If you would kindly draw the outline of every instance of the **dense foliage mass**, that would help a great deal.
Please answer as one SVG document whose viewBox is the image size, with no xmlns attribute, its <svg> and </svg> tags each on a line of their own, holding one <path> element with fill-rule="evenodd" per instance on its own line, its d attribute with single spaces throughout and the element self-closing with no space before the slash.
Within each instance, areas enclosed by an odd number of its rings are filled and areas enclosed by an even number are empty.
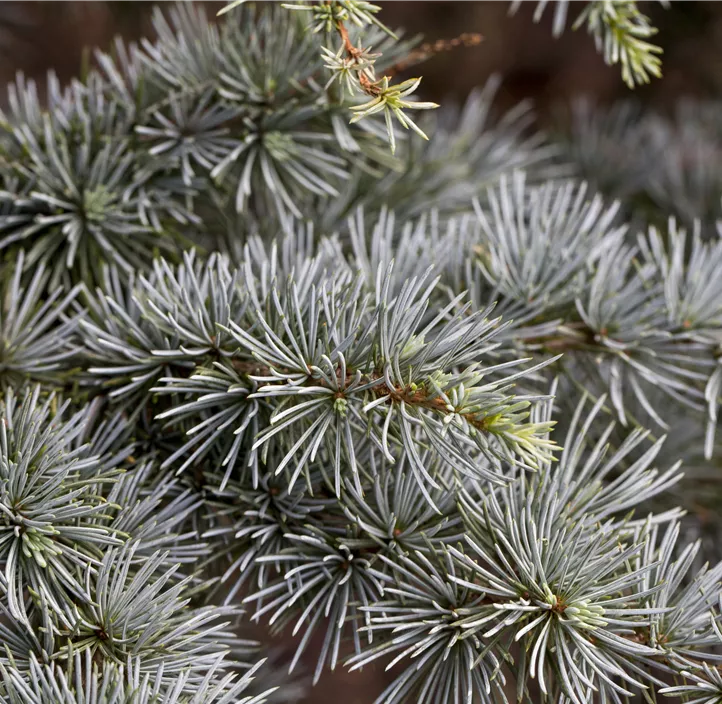
<svg viewBox="0 0 722 704">
<path fill-rule="evenodd" d="M 722 177 L 720 105 L 684 105 L 677 116 L 639 115 L 632 104 L 604 110 L 579 103 L 554 138 L 537 132 L 528 105 L 491 118 L 495 79 L 458 109 L 448 105 L 417 120 L 428 142 L 404 130 L 410 83 L 383 83 L 383 100 L 353 81 L 380 79 L 414 49 L 368 19 L 368 3 L 339 2 L 328 20 L 290 9 L 268 3 L 237 8 L 215 23 L 190 4 L 155 14 L 157 38 L 96 53 L 96 67 L 66 87 L 50 76 L 46 93 L 21 77 L 11 88 L 0 132 L 0 248 L 3 260 L 0 323 L 0 702 L 48 704 L 254 704 L 295 701 L 329 669 L 384 663 L 393 675 L 378 702 L 616 703 L 673 699 L 704 704 L 722 703 L 722 634 L 719 461 L 715 432 L 722 382 Z M 343 21 L 350 47 L 373 47 L 373 74 L 363 57 L 325 52 L 326 21 L 334 32 Z M 257 641 L 256 624 L 294 645 L 289 660 Z M 395 119 L 395 154 L 388 147 L 390 119 Z"/>
</svg>

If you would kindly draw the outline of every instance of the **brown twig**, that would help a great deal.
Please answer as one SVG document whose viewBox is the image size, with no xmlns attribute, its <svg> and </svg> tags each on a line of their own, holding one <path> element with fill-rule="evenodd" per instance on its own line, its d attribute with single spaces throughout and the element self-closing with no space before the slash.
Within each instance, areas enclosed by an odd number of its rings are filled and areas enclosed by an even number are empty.
<svg viewBox="0 0 722 704">
<path fill-rule="evenodd" d="M 363 53 L 363 49 L 354 45 L 351 41 L 346 26 L 341 20 L 336 21 L 336 27 L 342 40 L 344 48 L 348 58 L 356 63 L 359 63 L 359 56 Z M 378 96 L 380 90 L 376 82 L 372 81 L 363 70 L 358 70 L 359 83 L 363 91 L 368 95 L 374 97 Z"/>
<path fill-rule="evenodd" d="M 391 403 L 398 403 L 402 402 L 409 406 L 430 410 L 444 416 L 455 412 L 448 409 L 445 401 L 437 395 L 430 395 L 425 389 L 397 386 L 390 390 L 386 384 L 371 386 L 370 391 L 380 397 L 386 395 Z M 235 371 L 242 375 L 248 376 L 267 377 L 271 375 L 272 369 L 258 363 L 235 359 L 230 359 L 231 364 Z M 483 432 L 489 432 L 496 415 L 480 417 L 472 413 L 466 413 L 461 415 L 471 426 Z M 336 398 L 345 398 L 343 388 L 348 387 L 355 379 L 355 375 L 348 369 L 341 391 L 336 394 Z M 380 371 L 363 376 L 361 381 L 365 384 L 377 381 L 385 377 Z M 313 384 L 325 386 L 323 380 L 314 379 Z M 336 374 L 340 381 L 340 369 L 336 368 Z M 275 369 L 282 373 L 287 370 Z"/>
<path fill-rule="evenodd" d="M 484 39 L 482 35 L 478 33 L 462 33 L 457 37 L 450 39 L 440 39 L 433 42 L 428 42 L 423 44 L 412 52 L 406 57 L 392 66 L 385 72 L 390 77 L 412 66 L 423 62 L 444 51 L 450 51 L 460 47 L 471 47 L 478 46 Z"/>
</svg>

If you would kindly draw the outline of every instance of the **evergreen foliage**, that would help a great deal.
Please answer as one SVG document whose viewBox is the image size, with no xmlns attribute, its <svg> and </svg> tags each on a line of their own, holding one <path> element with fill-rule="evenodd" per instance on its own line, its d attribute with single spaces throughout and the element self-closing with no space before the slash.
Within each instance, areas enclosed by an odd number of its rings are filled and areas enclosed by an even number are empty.
<svg viewBox="0 0 722 704">
<path fill-rule="evenodd" d="M 722 702 L 722 621 L 717 421 L 722 385 L 722 234 L 719 105 L 684 106 L 677 117 L 637 115 L 631 104 L 604 111 L 577 105 L 565 132 L 553 138 L 536 131 L 528 105 L 491 118 L 495 79 L 457 110 L 447 105 L 412 122 L 404 110 L 431 106 L 408 97 L 419 81 L 388 81 L 415 46 L 378 24 L 375 5 L 348 1 L 317 5 L 244 4 L 212 22 L 193 4 L 155 12 L 156 38 L 96 53 L 96 67 L 65 88 L 51 76 L 44 104 L 34 83 L 18 77 L 0 127 L 0 249 L 3 253 L 0 331 L 0 702 L 49 704 L 254 704 L 295 701 L 328 670 L 385 664 L 394 677 L 378 702 L 555 702 Z M 626 80 L 639 81 L 658 66 L 633 3 L 624 3 L 613 22 L 633 22 L 632 46 L 650 55 L 641 62 L 606 38 L 607 60 L 622 62 Z M 289 662 L 253 639 L 256 623 L 294 645 Z M 606 3 L 593 2 L 582 14 L 594 34 L 614 33 Z"/>
<path fill-rule="evenodd" d="M 572 29 L 576 29 L 585 26 L 594 39 L 597 51 L 603 54 L 604 60 L 608 65 L 621 64 L 622 78 L 631 89 L 640 84 L 649 83 L 652 77 L 661 77 L 661 48 L 647 41 L 657 33 L 657 29 L 650 24 L 649 18 L 640 11 L 636 0 L 589 0 L 575 19 Z M 569 7 L 569 0 L 558 0 L 554 4 L 553 33 L 555 37 L 561 35 L 565 28 Z M 549 0 L 538 0 L 534 15 L 535 22 L 540 19 L 549 3 Z M 512 11 L 516 11 L 524 0 L 512 0 Z M 669 0 L 660 0 L 662 5 L 669 6 Z"/>
</svg>

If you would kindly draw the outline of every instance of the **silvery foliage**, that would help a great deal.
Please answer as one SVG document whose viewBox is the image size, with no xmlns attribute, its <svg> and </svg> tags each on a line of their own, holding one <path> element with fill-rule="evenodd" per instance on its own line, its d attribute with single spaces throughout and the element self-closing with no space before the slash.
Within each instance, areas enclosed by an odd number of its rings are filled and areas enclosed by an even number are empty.
<svg viewBox="0 0 722 704">
<path fill-rule="evenodd" d="M 722 138 L 719 122 L 720 104 L 718 100 L 695 101 L 682 99 L 670 114 L 661 112 L 642 112 L 640 106 L 630 101 L 621 102 L 610 107 L 596 106 L 584 99 L 575 102 L 566 118 L 566 135 L 560 144 L 568 159 L 577 166 L 577 175 L 611 198 L 620 199 L 627 219 L 638 225 L 651 221 L 658 225 L 664 225 L 667 218 L 673 216 L 687 228 L 700 221 L 704 237 L 714 239 L 717 235 L 717 223 L 722 217 L 722 175 L 719 168 L 719 157 Z"/>
<path fill-rule="evenodd" d="M 650 82 L 651 77 L 659 78 L 662 74 L 661 48 L 647 40 L 657 34 L 657 30 L 640 10 L 635 0 L 588 0 L 576 15 L 571 28 L 576 30 L 583 26 L 593 36 L 598 53 L 602 54 L 606 65 L 621 64 L 621 77 L 630 88 Z M 569 12 L 570 0 L 558 0 L 553 5 L 553 33 L 556 38 L 564 32 Z M 533 17 L 535 22 L 539 21 L 549 4 L 549 0 L 537 0 Z M 513 0 L 510 8 L 512 13 L 518 10 L 524 0 Z M 670 0 L 660 0 L 661 4 L 667 7 Z"/>
<path fill-rule="evenodd" d="M 495 81 L 458 111 L 442 109 L 422 124 L 431 141 L 400 141 L 393 160 L 383 146 L 384 126 L 370 117 L 349 127 L 346 100 L 327 79 L 317 40 L 293 14 L 270 5 L 239 9 L 214 25 L 190 5 L 155 15 L 157 38 L 97 55 L 98 71 L 64 89 L 51 77 L 45 108 L 33 83 L 18 79 L 1 129 L 0 248 L 6 251 L 0 318 L 0 640 L 0 700 L 11 702 L 221 704 L 296 701 L 304 687 L 288 670 L 316 681 L 333 668 L 359 669 L 378 660 L 392 671 L 378 702 L 628 702 L 670 695 L 711 704 L 720 698 L 720 584 L 716 425 L 722 378 L 722 245 L 706 209 L 698 225 L 689 220 L 713 190 L 714 164 L 698 167 L 710 177 L 673 180 L 677 133 L 714 135 L 713 111 L 675 128 L 656 115 L 639 127 L 670 159 L 651 174 L 611 147 L 635 144 L 627 111 L 583 113 L 571 141 L 554 144 L 534 131 L 527 105 L 494 122 L 489 116 Z M 285 662 L 245 636 L 254 621 L 293 645 Z M 410 45 L 384 44 L 384 60 L 392 64 Z"/>
<path fill-rule="evenodd" d="M 164 681 L 162 666 L 148 676 L 143 676 L 137 661 L 118 664 L 106 661 L 101 668 L 87 655 L 76 654 L 67 664 L 65 668 L 57 663 L 42 664 L 32 655 L 30 666 L 31 677 L 26 678 L 0 664 L 0 668 L 7 694 L 5 701 L 11 704 L 24 704 L 32 701 L 41 704 L 125 704 L 129 701 L 140 704 L 261 704 L 266 698 L 256 695 L 245 695 L 257 667 L 238 679 L 231 674 L 218 678 L 220 660 L 210 663 L 207 671 L 195 692 L 189 694 L 189 680 L 190 670 L 184 670 L 168 681 Z"/>
</svg>

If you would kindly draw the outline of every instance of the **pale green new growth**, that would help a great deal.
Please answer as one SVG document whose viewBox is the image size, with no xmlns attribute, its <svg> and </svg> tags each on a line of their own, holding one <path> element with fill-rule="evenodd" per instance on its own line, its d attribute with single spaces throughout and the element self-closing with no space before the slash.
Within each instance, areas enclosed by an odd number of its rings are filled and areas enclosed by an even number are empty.
<svg viewBox="0 0 722 704">
<path fill-rule="evenodd" d="M 572 25 L 575 30 L 583 26 L 593 35 L 598 51 L 603 54 L 604 60 L 608 65 L 621 64 L 622 78 L 629 87 L 633 88 L 639 84 L 649 83 L 651 77 L 661 78 L 661 61 L 659 57 L 663 49 L 647 41 L 658 32 L 649 22 L 648 18 L 640 11 L 635 0 L 588 0 Z M 556 37 L 564 31 L 571 0 L 555 0 L 553 31 Z M 549 4 L 549 0 L 538 0 L 534 18 L 537 22 Z M 516 11 L 524 0 L 514 0 L 511 11 Z M 662 4 L 667 4 L 667 0 L 661 0 Z"/>
<path fill-rule="evenodd" d="M 353 113 L 352 124 L 377 113 L 383 113 L 391 153 L 396 154 L 396 143 L 393 121 L 397 120 L 404 129 L 411 129 L 427 141 L 427 135 L 402 110 L 407 109 L 427 110 L 438 108 L 436 103 L 404 100 L 418 88 L 421 78 L 410 79 L 396 85 L 390 84 L 388 75 L 377 78 L 375 71 L 375 63 L 382 55 L 351 41 L 349 30 L 345 23 L 349 22 L 361 31 L 368 26 L 378 27 L 394 40 L 399 37 L 375 17 L 382 7 L 361 0 L 332 0 L 328 2 L 310 2 L 305 4 L 281 3 L 284 8 L 311 14 L 310 28 L 315 33 L 325 32 L 325 41 L 334 43 L 335 35 L 342 42 L 339 48 L 323 45 L 321 49 L 325 66 L 332 74 L 325 86 L 327 90 L 337 80 L 351 99 L 364 95 L 370 98 L 366 103 L 350 106 Z M 241 3 L 233 2 L 220 11 L 224 13 Z M 357 41 L 364 37 L 362 33 Z"/>
<path fill-rule="evenodd" d="M 415 91 L 420 84 L 421 78 L 413 78 L 396 85 L 389 85 L 389 79 L 385 76 L 379 85 L 374 88 L 375 95 L 369 102 L 350 108 L 355 114 L 351 120 L 351 124 L 376 113 L 383 113 L 391 148 L 392 155 L 396 150 L 396 143 L 393 124 L 393 117 L 406 129 L 410 128 L 424 139 L 428 140 L 427 136 L 403 110 L 423 110 L 434 109 L 440 106 L 434 103 L 410 101 L 405 99 Z"/>
</svg>

